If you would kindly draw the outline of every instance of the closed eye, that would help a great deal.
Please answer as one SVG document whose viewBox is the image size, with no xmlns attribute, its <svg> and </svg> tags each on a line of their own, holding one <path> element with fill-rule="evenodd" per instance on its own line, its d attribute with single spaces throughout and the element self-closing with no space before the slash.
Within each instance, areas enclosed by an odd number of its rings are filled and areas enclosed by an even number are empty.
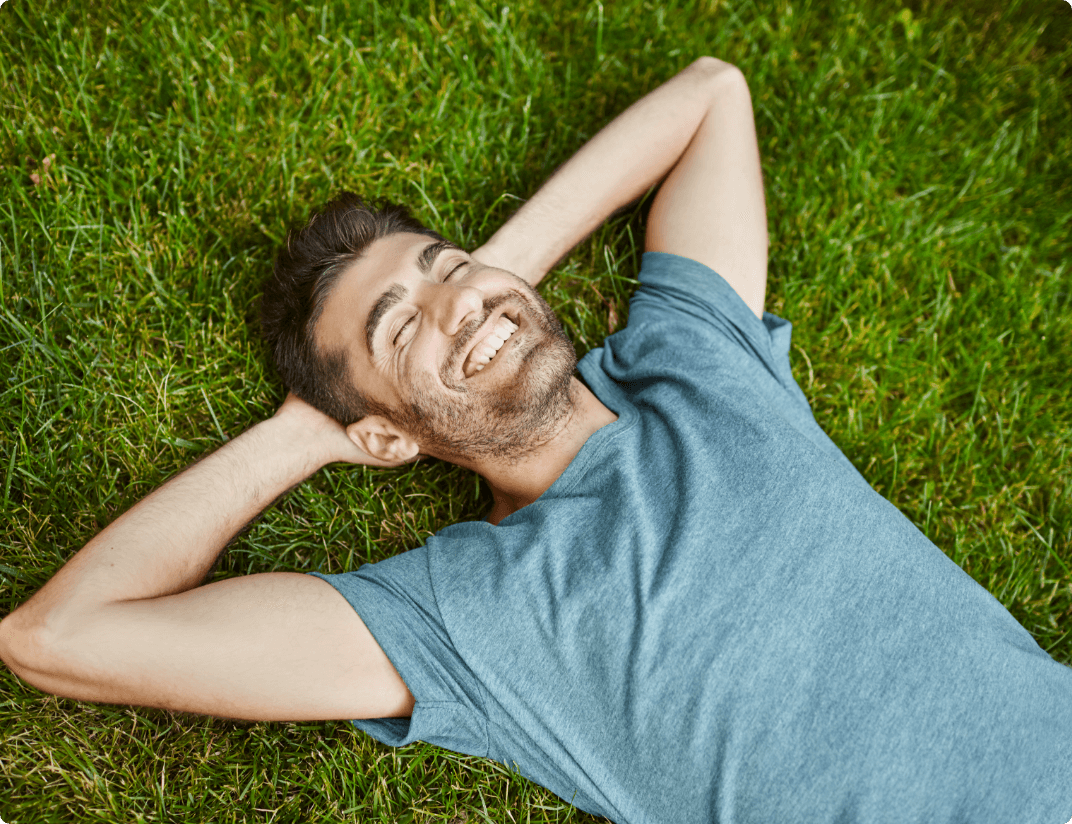
<svg viewBox="0 0 1072 824">
<path fill-rule="evenodd" d="M 396 347 L 399 345 L 399 342 L 407 328 L 416 321 L 416 315 L 411 315 L 396 333 L 392 341 L 392 345 Z M 444 282 L 448 281 L 464 267 L 470 262 L 466 260 L 459 263 L 447 272 L 443 279 Z"/>
<path fill-rule="evenodd" d="M 465 266 L 468 264 L 468 261 L 463 261 L 454 267 L 445 275 L 444 280 L 445 281 L 449 280 Z"/>
<path fill-rule="evenodd" d="M 393 346 L 397 346 L 403 333 L 410 325 L 414 323 L 416 319 L 416 315 L 414 315 L 409 318 L 397 332 L 392 341 Z"/>
</svg>

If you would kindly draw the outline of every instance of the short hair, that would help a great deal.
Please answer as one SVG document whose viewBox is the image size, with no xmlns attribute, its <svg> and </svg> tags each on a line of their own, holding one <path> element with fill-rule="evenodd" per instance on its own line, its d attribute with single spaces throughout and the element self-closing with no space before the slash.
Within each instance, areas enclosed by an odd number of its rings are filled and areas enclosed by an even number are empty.
<svg viewBox="0 0 1072 824">
<path fill-rule="evenodd" d="M 288 233 L 286 243 L 276 256 L 272 274 L 264 283 L 261 307 L 262 332 L 278 372 L 289 391 L 346 426 L 372 413 L 384 414 L 388 411 L 354 386 L 345 351 L 326 351 L 317 344 L 315 330 L 325 304 L 343 270 L 361 258 L 374 241 L 401 232 L 411 232 L 440 240 L 444 238 L 415 219 L 404 206 L 383 200 L 367 205 L 354 193 L 343 191 L 320 210 L 313 212 L 304 226 Z"/>
</svg>

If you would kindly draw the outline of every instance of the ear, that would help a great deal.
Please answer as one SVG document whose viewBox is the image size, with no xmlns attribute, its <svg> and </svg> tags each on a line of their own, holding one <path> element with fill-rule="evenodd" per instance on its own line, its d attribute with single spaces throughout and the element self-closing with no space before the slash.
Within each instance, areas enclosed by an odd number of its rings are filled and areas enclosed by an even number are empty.
<svg viewBox="0 0 1072 824">
<path fill-rule="evenodd" d="M 369 415 L 345 428 L 347 435 L 356 446 L 384 466 L 399 466 L 419 458 L 419 446 L 411 437 L 386 418 L 378 415 Z"/>
</svg>

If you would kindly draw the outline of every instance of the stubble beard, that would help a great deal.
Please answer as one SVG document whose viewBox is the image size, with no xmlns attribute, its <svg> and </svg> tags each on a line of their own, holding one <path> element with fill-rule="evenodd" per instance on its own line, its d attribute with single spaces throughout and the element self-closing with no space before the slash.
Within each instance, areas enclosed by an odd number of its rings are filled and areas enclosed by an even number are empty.
<svg viewBox="0 0 1072 824">
<path fill-rule="evenodd" d="M 424 451 L 450 460 L 490 458 L 507 462 L 517 462 L 551 439 L 573 411 L 572 375 L 576 365 L 575 352 L 554 312 L 538 293 L 525 284 L 526 289 L 503 294 L 484 303 L 484 318 L 472 321 L 457 337 L 451 353 L 442 366 L 440 378 L 451 394 L 425 386 L 413 386 L 410 401 L 390 414 L 393 421 L 416 440 Z M 516 373 L 507 384 L 495 382 L 486 387 L 474 387 L 456 380 L 455 376 L 467 344 L 491 312 L 512 298 L 521 304 L 521 313 L 527 321 L 525 336 L 535 336 L 536 340 L 529 342 Z"/>
</svg>

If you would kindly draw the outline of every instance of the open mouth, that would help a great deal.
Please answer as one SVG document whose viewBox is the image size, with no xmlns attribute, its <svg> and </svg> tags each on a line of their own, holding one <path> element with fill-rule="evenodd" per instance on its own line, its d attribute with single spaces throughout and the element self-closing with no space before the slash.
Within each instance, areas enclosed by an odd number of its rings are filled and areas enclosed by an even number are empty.
<svg viewBox="0 0 1072 824">
<path fill-rule="evenodd" d="M 487 333 L 472 347 L 462 366 L 462 371 L 465 378 L 471 378 L 490 364 L 503 348 L 505 344 L 514 334 L 519 329 L 519 325 L 505 315 L 501 315 L 491 326 Z"/>
</svg>

